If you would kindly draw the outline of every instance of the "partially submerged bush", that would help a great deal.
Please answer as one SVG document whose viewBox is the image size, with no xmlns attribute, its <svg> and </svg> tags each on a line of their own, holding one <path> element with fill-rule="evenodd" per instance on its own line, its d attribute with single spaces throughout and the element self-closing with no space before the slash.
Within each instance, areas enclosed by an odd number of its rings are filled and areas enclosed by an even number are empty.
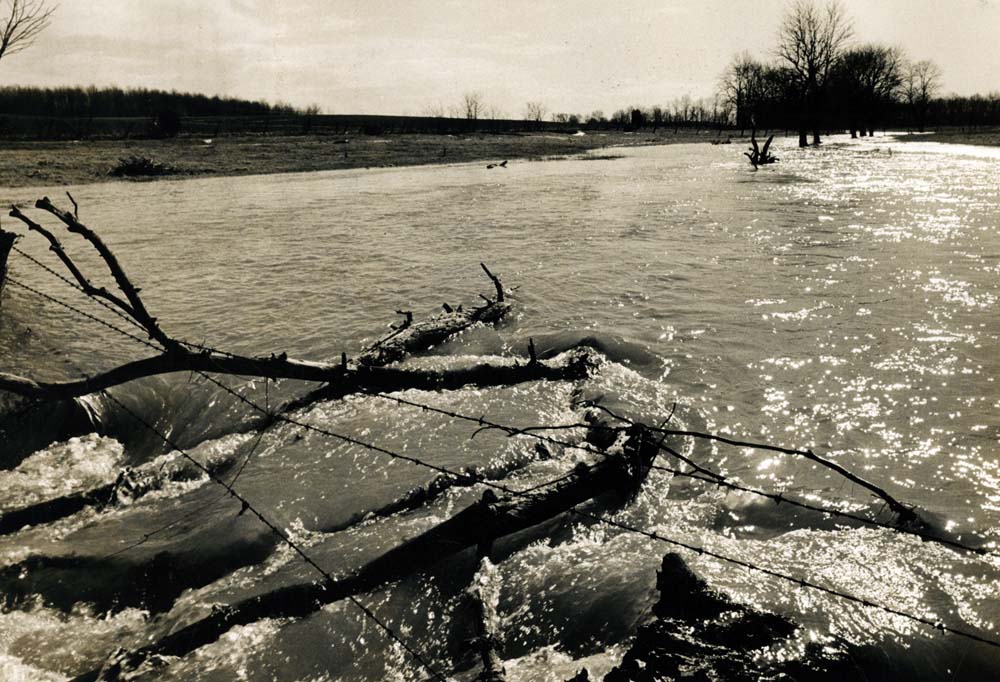
<svg viewBox="0 0 1000 682">
<path fill-rule="evenodd" d="M 135 155 L 120 158 L 117 164 L 109 170 L 109 175 L 117 177 L 150 177 L 168 175 L 178 172 L 175 168 L 167 164 L 157 163 L 148 158 Z"/>
</svg>

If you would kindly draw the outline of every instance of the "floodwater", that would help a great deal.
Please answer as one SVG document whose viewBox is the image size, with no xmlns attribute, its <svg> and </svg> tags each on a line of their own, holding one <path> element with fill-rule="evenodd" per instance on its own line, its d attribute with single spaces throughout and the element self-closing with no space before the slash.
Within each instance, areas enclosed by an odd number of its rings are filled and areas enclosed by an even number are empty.
<svg viewBox="0 0 1000 682">
<path fill-rule="evenodd" d="M 621 158 L 520 162 L 489 171 L 481 164 L 73 187 L 82 218 L 112 245 L 168 334 L 236 352 L 333 361 L 384 334 L 400 308 L 422 316 L 492 291 L 478 264 L 484 260 L 514 290 L 514 315 L 499 327 L 475 329 L 409 362 L 435 368 L 525 355 L 529 337 L 547 357 L 587 344 L 607 359 L 582 385 L 547 383 L 440 393 L 406 392 L 408 400 L 516 426 L 575 422 L 574 391 L 650 424 L 674 412 L 672 425 L 791 447 L 806 447 L 879 484 L 965 544 L 997 550 L 1000 528 L 1000 152 L 954 146 L 834 139 L 819 149 L 799 151 L 791 138 L 776 141 L 780 164 L 754 172 L 738 146 L 684 145 L 614 150 Z M 91 669 L 118 647 L 133 648 L 239 599 L 317 576 L 210 481 L 177 481 L 131 504 L 87 512 L 0 538 L 4 607 L 0 617 L 0 678 L 56 680 Z M 817 515 L 654 470 L 636 501 L 621 509 L 593 509 L 617 521 L 998 641 L 1000 558 L 966 553 L 880 528 L 841 525 Z M 435 473 L 326 436 L 282 424 L 259 435 L 239 430 L 253 415 L 249 408 L 199 377 L 185 374 L 134 382 L 110 393 L 198 459 L 252 456 L 235 487 L 328 571 L 338 576 L 477 499 L 483 489 L 455 489 L 416 511 L 329 533 L 356 512 L 375 508 L 432 479 Z M 654 575 L 669 544 L 569 515 L 503 550 L 500 607 L 507 670 L 514 680 L 563 680 L 587 665 L 595 679 L 616 662 L 656 597 Z M 866 679 L 982 679 L 1000 675 L 1000 650 L 705 556 L 680 553 L 697 574 L 737 601 L 790 617 L 802 625 L 797 644 L 828 638 L 870 652 L 856 662 Z M 340 601 L 305 619 L 236 627 L 218 642 L 155 670 L 145 680 L 423 680 L 427 673 L 352 604 Z M 562 475 L 587 455 L 575 449 L 532 463 L 533 439 L 486 432 L 470 438 L 478 425 L 369 396 L 318 404 L 295 415 L 306 422 L 451 469 L 518 458 L 530 461 L 505 483 L 525 488 Z M 113 480 L 122 466 L 175 457 L 163 442 L 106 399 L 96 401 L 108 430 L 2 455 L 0 510 L 8 510 Z M 20 288 L 7 286 L 0 335 L 2 370 L 41 379 L 70 379 L 148 354 L 143 345 Z M 462 558 L 413 576 L 360 600 L 440 670 L 467 681 L 479 671 L 467 644 L 474 622 L 464 594 L 474 566 Z M 890 522 L 880 500 L 829 470 L 795 456 L 675 439 L 672 443 L 702 464 L 756 488 Z M 11 276 L 92 314 L 122 324 L 16 253 Z M 270 408 L 306 387 L 221 377 L 242 394 Z M 48 442 L 58 431 L 57 418 L 28 415 L 9 427 Z M 20 248 L 57 267 L 42 238 L 31 234 Z M 63 240 L 92 272 L 104 274 L 77 236 Z M 148 582 L 177 586 L 167 598 L 142 599 Z M 0 189 L 4 200 L 30 201 L 43 192 Z"/>
</svg>

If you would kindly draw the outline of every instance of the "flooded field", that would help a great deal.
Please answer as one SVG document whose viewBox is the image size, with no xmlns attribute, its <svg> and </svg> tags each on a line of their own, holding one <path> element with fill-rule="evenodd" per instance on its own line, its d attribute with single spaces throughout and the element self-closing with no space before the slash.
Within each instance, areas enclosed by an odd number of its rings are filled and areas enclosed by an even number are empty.
<svg viewBox="0 0 1000 682">
<path fill-rule="evenodd" d="M 520 427 L 579 422 L 572 398 L 583 395 L 638 420 L 681 427 L 813 451 L 878 483 L 963 543 L 996 551 L 1000 535 L 1000 229 L 1000 153 L 996 149 L 834 138 L 820 149 L 797 150 L 791 137 L 775 141 L 779 164 L 754 172 L 736 146 L 682 145 L 614 150 L 614 157 L 518 164 L 488 170 L 481 164 L 73 186 L 81 217 L 114 249 L 168 334 L 234 352 L 334 361 L 379 337 L 402 309 L 423 316 L 492 291 L 478 266 L 483 260 L 513 289 L 513 314 L 500 326 L 476 328 L 406 363 L 431 369 L 526 356 L 529 337 L 546 358 L 588 345 L 605 360 L 587 381 L 400 394 L 409 401 Z M 0 537 L 0 678 L 63 680 L 96 667 L 117 647 L 134 648 L 237 600 L 316 577 L 311 568 L 214 484 L 199 478 L 172 483 L 132 504 L 82 511 L 61 520 Z M 436 473 L 288 423 L 248 433 L 249 407 L 197 376 L 178 373 L 112 388 L 109 393 L 199 460 L 250 458 L 234 486 L 328 572 L 339 576 L 480 498 L 483 488 L 454 489 L 418 510 L 336 531 L 358 511 L 374 509 L 431 480 Z M 966 553 L 880 528 L 849 526 L 760 498 L 653 471 L 636 500 L 611 514 L 615 521 L 993 640 L 1000 613 L 1000 558 Z M 656 598 L 656 571 L 670 546 L 643 535 L 568 515 L 502 549 L 500 610 L 508 672 L 513 680 L 566 680 L 586 665 L 595 680 L 616 664 Z M 859 679 L 985 679 L 1000 674 L 1000 649 L 942 633 L 904 618 L 701 555 L 681 552 L 693 571 L 730 598 L 801 623 L 796 642 L 833 641 L 858 651 Z M 428 674 L 357 609 L 343 600 L 303 619 L 258 621 L 141 678 L 256 681 L 421 680 Z M 110 401 L 97 398 L 106 433 L 63 437 L 59 415 L 43 409 L 5 425 L 9 442 L 0 458 L 0 512 L 115 480 L 122 466 L 177 459 L 166 444 Z M 533 457 L 534 439 L 476 430 L 475 424 L 373 396 L 357 396 L 304 408 L 296 419 L 450 469 Z M 0 370 L 47 381 L 77 378 L 150 353 L 142 345 L 18 286 L 7 286 L 0 329 Z M 473 618 L 463 595 L 475 567 L 467 556 L 363 596 L 360 600 L 439 670 L 460 680 L 475 680 L 479 667 L 469 648 Z M 803 458 L 675 438 L 673 448 L 744 485 L 886 521 L 891 517 L 868 491 Z M 15 252 L 11 276 L 111 323 L 121 323 Z M 524 489 L 563 475 L 587 454 L 569 449 L 512 473 L 508 483 Z M 302 393 L 304 385 L 219 378 L 262 406 Z M 63 188 L 0 189 L 3 202 L 30 202 L 45 194 L 65 204 Z M 56 267 L 44 241 L 34 234 L 18 243 L 24 252 Z M 94 273 L 102 267 L 78 238 L 63 240 Z"/>
</svg>

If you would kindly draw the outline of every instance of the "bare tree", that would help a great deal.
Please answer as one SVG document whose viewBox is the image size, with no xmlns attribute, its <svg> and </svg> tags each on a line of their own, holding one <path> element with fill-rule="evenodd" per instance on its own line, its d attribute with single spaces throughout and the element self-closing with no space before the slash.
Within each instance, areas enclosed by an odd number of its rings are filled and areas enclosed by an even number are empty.
<svg viewBox="0 0 1000 682">
<path fill-rule="evenodd" d="M 853 34 L 852 23 L 847 17 L 841 4 L 836 0 L 831 0 L 822 9 L 810 0 L 797 0 L 783 20 L 779 32 L 778 56 L 789 66 L 797 81 L 802 102 L 802 115 L 799 128 L 799 146 L 807 146 L 806 132 L 808 127 L 812 128 L 813 144 L 819 144 L 820 111 L 823 96 L 828 80 L 844 46 Z"/>
<path fill-rule="evenodd" d="M 735 123 L 741 130 L 741 136 L 745 128 L 753 128 L 755 123 L 755 109 L 759 107 L 764 87 L 763 81 L 766 68 L 764 64 L 751 57 L 748 53 L 744 52 L 734 57 L 720 79 L 720 93 L 731 110 L 735 112 Z"/>
<path fill-rule="evenodd" d="M 0 59 L 19 52 L 31 46 L 39 34 L 48 26 L 55 8 L 47 5 L 46 0 L 0 0 Z"/>
<path fill-rule="evenodd" d="M 910 64 L 907 68 L 903 85 L 903 93 L 906 100 L 913 111 L 915 121 L 919 132 L 924 132 L 926 124 L 926 116 L 929 103 L 940 87 L 941 70 L 937 65 L 927 59 Z"/>
<path fill-rule="evenodd" d="M 546 107 L 540 102 L 527 102 L 525 109 L 525 120 L 537 122 L 543 121 L 547 112 Z"/>
<path fill-rule="evenodd" d="M 484 99 L 482 93 L 475 91 L 470 91 L 463 94 L 462 106 L 464 110 L 465 119 L 478 120 L 484 108 Z"/>
<path fill-rule="evenodd" d="M 845 111 L 852 138 L 860 131 L 862 136 L 874 134 L 874 128 L 885 111 L 898 97 L 903 75 L 904 58 L 901 49 L 874 44 L 867 44 L 845 51 L 838 63 L 833 80 L 839 103 Z"/>
</svg>

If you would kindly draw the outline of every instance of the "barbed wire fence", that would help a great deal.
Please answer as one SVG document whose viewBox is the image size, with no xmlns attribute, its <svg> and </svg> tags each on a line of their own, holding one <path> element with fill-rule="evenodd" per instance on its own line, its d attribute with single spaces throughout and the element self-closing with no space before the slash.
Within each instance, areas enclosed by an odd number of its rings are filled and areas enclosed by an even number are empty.
<svg viewBox="0 0 1000 682">
<path fill-rule="evenodd" d="M 215 506 L 228 496 L 241 503 L 241 513 L 249 512 L 256 518 L 276 537 L 295 552 L 306 564 L 319 573 L 326 584 L 333 584 L 335 580 L 331 573 L 322 568 L 303 548 L 236 490 L 234 486 L 264 436 L 263 429 L 231 481 L 227 482 L 215 474 L 154 426 L 108 392 L 103 390 L 100 394 L 135 420 L 144 428 L 158 437 L 161 441 L 196 467 L 214 483 L 226 490 L 222 495 L 147 533 L 138 541 L 110 554 L 106 558 L 116 556 L 133 549 L 147 542 L 155 536 Z M 395 642 L 435 679 L 447 682 L 448 678 L 437 670 L 424 655 L 419 652 L 357 597 L 350 595 L 347 600 Z M 160 346 L 147 341 L 59 299 L 8 277 L 9 282 L 34 294 L 95 322 L 134 341 L 157 350 L 163 350 Z M 35 259 L 28 257 L 32 261 L 73 288 L 83 293 L 82 289 Z M 94 301 L 127 321 L 134 322 L 104 302 L 88 296 L 88 300 Z M 235 397 L 244 398 L 240 394 L 226 386 Z M 207 374 L 198 372 L 204 377 L 222 385 Z"/>
<path fill-rule="evenodd" d="M 739 484 L 698 464 L 661 442 L 659 446 L 671 456 L 692 467 L 696 471 L 688 472 L 672 467 L 654 464 L 653 469 L 715 485 L 719 487 L 768 499 L 777 504 L 783 504 L 907 535 L 912 535 L 926 541 L 940 544 L 962 551 L 985 556 L 1000 557 L 1000 553 L 983 547 L 975 547 L 914 528 L 887 523 L 834 508 L 813 505 L 779 493 L 771 493 Z M 539 434 L 539 430 L 565 430 L 575 428 L 588 428 L 622 430 L 627 427 L 616 428 L 590 424 L 572 424 L 555 426 L 521 427 L 500 424 L 481 416 L 468 415 L 417 402 L 392 394 L 376 391 L 364 391 L 365 394 L 398 404 L 472 423 L 478 426 L 480 430 L 493 429 L 505 432 L 510 436 L 523 435 L 548 444 L 581 449 L 603 458 L 608 457 L 607 452 L 584 443 L 575 443 Z M 141 338 L 91 315 L 74 306 L 26 285 L 12 278 L 12 283 L 78 314 L 84 315 L 126 338 L 156 350 L 163 350 L 159 345 Z M 746 441 L 741 441 L 693 431 L 670 430 L 652 428 L 670 435 L 717 440 L 738 447 L 767 450 L 790 454 L 799 454 L 803 451 Z M 253 403 L 207 373 L 196 370 L 194 372 L 257 412 L 272 419 L 277 418 L 270 410 Z M 610 414 L 615 419 L 629 427 L 636 423 L 597 404 L 586 403 Z M 77 291 L 84 292 L 76 284 L 35 260 L 31 260 Z M 185 340 L 184 344 L 209 352 L 233 356 L 234 354 L 203 344 L 189 344 Z M 134 324 L 132 320 L 101 300 L 88 297 L 87 298 Z M 240 469 L 245 467 L 253 451 L 251 450 Z M 550 485 L 553 481 L 540 484 L 537 489 Z"/>
<path fill-rule="evenodd" d="M 907 612 L 730 556 L 660 533 L 640 528 L 574 507 L 569 513 L 581 518 L 727 563 L 811 590 L 912 621 L 965 639 L 1000 648 L 1000 641 L 947 625 L 941 621 Z M 663 452 L 692 467 L 692 471 L 655 464 L 652 469 L 799 508 L 915 537 L 960 551 L 983 556 L 1000 556 L 994 551 L 933 535 L 919 529 L 898 526 L 837 509 L 814 505 L 777 493 L 751 488 L 693 462 L 662 442 L 671 432 L 660 426 L 663 437 L 658 445 Z M 517 497 L 528 497 L 563 480 L 564 476 L 521 490 L 490 480 L 476 479 L 465 472 L 433 464 L 418 457 L 403 454 L 356 437 L 309 423 L 263 406 L 204 372 L 194 370 L 199 375 L 249 408 L 269 418 L 269 423 L 284 423 L 376 453 L 458 479 L 463 479 Z M 168 446 L 201 470 L 214 483 L 226 491 L 205 507 L 212 506 L 228 496 L 240 502 L 242 511 L 249 511 L 281 542 L 287 545 L 328 583 L 334 580 L 305 550 L 233 487 L 264 437 L 263 429 L 229 482 L 210 471 L 165 434 L 107 391 L 101 391 L 102 395 Z M 477 430 L 494 429 L 512 436 L 525 436 L 548 444 L 580 449 L 607 458 L 607 453 L 586 443 L 551 437 L 537 432 L 575 429 L 593 424 L 571 424 L 551 426 L 519 427 L 494 422 L 483 416 L 473 416 L 378 391 L 364 391 L 372 397 L 477 425 Z M 64 301 L 8 276 L 11 284 L 94 322 L 130 340 L 161 352 L 162 347 Z M 429 661 L 353 595 L 349 600 L 403 649 L 435 679 L 447 679 Z M 85 295 L 82 288 L 15 246 L 18 254 Z M 104 302 L 87 295 L 91 300 L 138 328 L 142 327 Z M 232 354 L 210 346 L 184 341 L 184 345 L 211 353 Z M 636 423 L 621 415 L 611 414 L 622 426 L 596 427 L 620 430 Z M 762 444 L 733 441 L 734 446 L 783 450 Z M 140 542 L 181 522 L 177 519 L 143 538 Z M 674 431 L 684 437 L 705 437 L 711 434 Z"/>
</svg>

